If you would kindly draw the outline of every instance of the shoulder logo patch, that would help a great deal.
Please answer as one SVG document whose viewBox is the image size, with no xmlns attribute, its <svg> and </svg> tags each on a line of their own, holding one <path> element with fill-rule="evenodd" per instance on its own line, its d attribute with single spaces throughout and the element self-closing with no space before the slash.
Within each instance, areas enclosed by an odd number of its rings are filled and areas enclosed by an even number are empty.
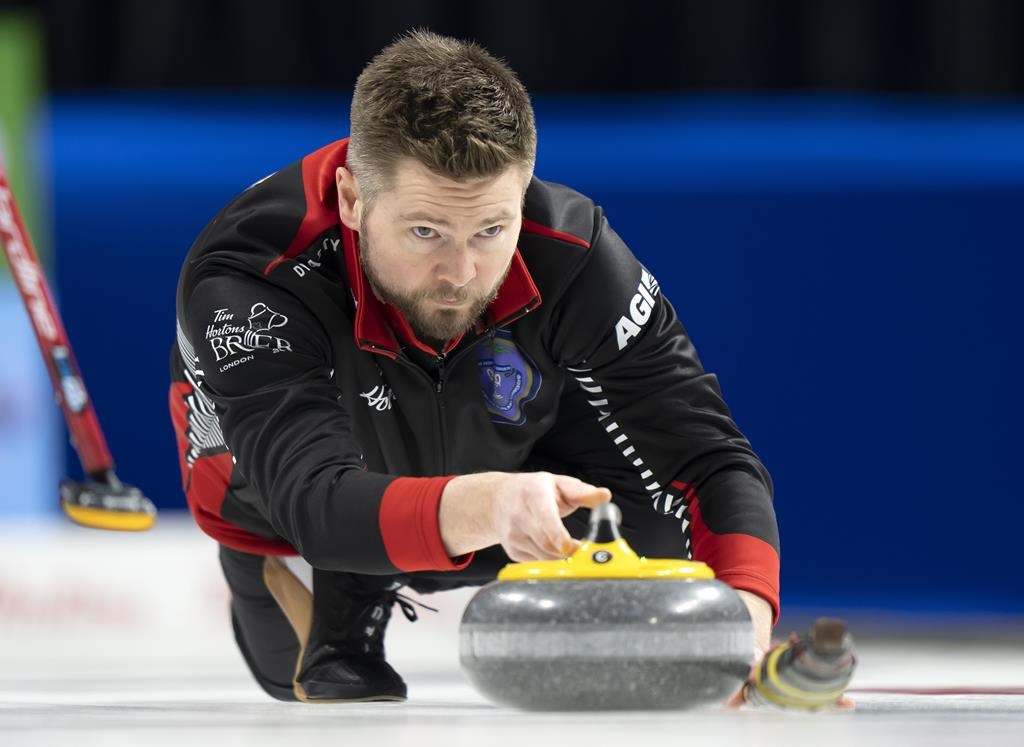
<svg viewBox="0 0 1024 747">
<path fill-rule="evenodd" d="M 521 426 L 526 420 L 523 406 L 536 397 L 541 387 L 542 377 L 535 364 L 521 351 L 508 330 L 499 330 L 489 345 L 482 345 L 478 350 L 479 379 L 486 407 L 494 423 Z"/>
<path fill-rule="evenodd" d="M 269 350 L 275 353 L 292 352 L 290 341 L 269 332 L 284 327 L 288 322 L 288 317 L 273 310 L 261 301 L 251 306 L 246 326 L 242 325 L 229 308 L 215 309 L 213 319 L 206 329 L 205 336 L 211 347 L 217 363 L 225 362 L 218 368 L 222 372 L 253 360 L 253 352 L 257 350 Z"/>
</svg>

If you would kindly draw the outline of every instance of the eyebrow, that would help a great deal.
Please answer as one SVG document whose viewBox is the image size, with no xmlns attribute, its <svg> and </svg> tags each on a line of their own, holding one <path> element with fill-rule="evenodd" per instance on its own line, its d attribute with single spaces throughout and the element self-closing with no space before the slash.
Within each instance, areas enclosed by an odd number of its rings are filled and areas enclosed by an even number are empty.
<svg viewBox="0 0 1024 747">
<path fill-rule="evenodd" d="M 450 222 L 446 219 L 440 218 L 423 211 L 414 211 L 409 213 L 399 215 L 399 219 L 405 222 L 409 222 L 422 221 L 448 227 L 450 226 Z M 480 224 L 489 226 L 502 221 L 510 221 L 516 216 L 508 211 L 502 211 L 483 220 Z"/>
</svg>

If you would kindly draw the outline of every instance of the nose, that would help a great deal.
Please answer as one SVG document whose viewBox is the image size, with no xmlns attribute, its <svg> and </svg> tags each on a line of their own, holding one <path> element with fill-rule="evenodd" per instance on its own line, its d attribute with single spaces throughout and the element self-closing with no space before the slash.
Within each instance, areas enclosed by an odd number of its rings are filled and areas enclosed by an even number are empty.
<svg viewBox="0 0 1024 747">
<path fill-rule="evenodd" d="M 463 287 L 476 277 L 476 268 L 475 257 L 471 249 L 464 243 L 460 242 L 449 249 L 445 254 L 437 269 L 437 276 L 439 280 L 445 281 L 457 287 Z"/>
</svg>

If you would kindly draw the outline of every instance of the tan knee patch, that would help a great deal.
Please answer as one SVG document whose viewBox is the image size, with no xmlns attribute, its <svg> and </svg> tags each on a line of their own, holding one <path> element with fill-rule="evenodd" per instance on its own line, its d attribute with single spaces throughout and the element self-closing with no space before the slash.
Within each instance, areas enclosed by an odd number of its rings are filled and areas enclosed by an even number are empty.
<svg viewBox="0 0 1024 747">
<path fill-rule="evenodd" d="M 309 702 L 303 689 L 296 679 L 299 672 L 309 638 L 312 622 L 313 596 L 306 587 L 284 564 L 277 556 L 267 556 L 264 561 L 263 572 L 264 583 L 283 612 L 298 638 L 300 646 L 293 675 L 293 690 L 297 699 L 303 702 Z"/>
</svg>

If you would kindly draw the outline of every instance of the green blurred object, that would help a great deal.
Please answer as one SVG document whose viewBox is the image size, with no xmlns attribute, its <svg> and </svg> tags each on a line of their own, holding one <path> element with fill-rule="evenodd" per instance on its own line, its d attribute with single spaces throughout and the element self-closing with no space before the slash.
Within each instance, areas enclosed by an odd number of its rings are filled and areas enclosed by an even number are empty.
<svg viewBox="0 0 1024 747">
<path fill-rule="evenodd" d="M 35 14 L 24 11 L 0 12 L 0 158 L 6 165 L 8 178 L 24 214 L 28 229 L 42 255 L 47 255 L 46 242 L 41 240 L 35 176 L 33 166 L 31 129 L 42 97 L 44 82 L 42 36 L 41 25 Z M 7 272 L 5 259 L 0 252 L 0 272 Z"/>
</svg>

